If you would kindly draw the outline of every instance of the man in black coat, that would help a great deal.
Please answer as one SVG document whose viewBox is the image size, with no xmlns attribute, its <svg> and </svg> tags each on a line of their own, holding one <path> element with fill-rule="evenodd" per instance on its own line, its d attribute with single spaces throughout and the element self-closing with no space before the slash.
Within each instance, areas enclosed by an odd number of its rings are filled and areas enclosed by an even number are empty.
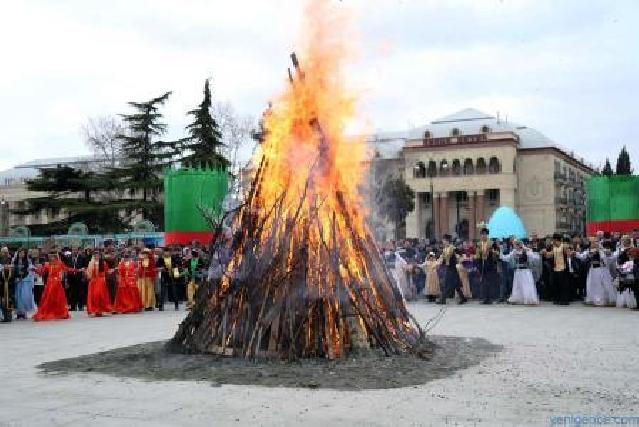
<svg viewBox="0 0 639 427">
<path fill-rule="evenodd" d="M 483 228 L 480 233 L 480 240 L 477 246 L 476 256 L 476 261 L 480 277 L 480 291 L 482 300 L 482 304 L 491 304 L 492 300 L 491 295 L 499 286 L 500 277 L 497 271 L 497 267 L 499 248 L 488 240 L 489 232 L 488 228 Z"/>
<path fill-rule="evenodd" d="M 582 261 L 577 256 L 576 249 L 567 241 L 568 252 L 567 257 L 567 263 L 568 265 L 566 270 L 568 277 L 568 284 L 571 299 L 579 299 L 582 295 Z M 585 284 L 584 282 L 583 292 L 585 292 Z"/>
<path fill-rule="evenodd" d="M 82 270 L 86 269 L 88 265 L 88 259 L 80 252 L 78 247 L 72 247 L 71 252 L 62 258 L 63 263 L 68 267 L 77 271 L 70 272 L 66 273 L 66 280 L 68 288 L 68 302 L 70 307 L 70 311 L 82 311 L 87 292 L 86 285 L 85 274 Z"/>
<path fill-rule="evenodd" d="M 181 259 L 176 255 L 172 255 L 170 248 L 164 248 L 162 255 L 156 260 L 156 267 L 160 272 L 161 284 L 160 299 L 158 303 L 160 312 L 164 310 L 164 303 L 167 297 L 174 302 L 176 312 L 179 308 L 179 302 L 176 287 L 176 282 L 179 277 L 179 271 L 181 268 Z"/>
<path fill-rule="evenodd" d="M 458 254 L 456 248 L 452 244 L 450 235 L 447 234 L 443 236 L 443 243 L 444 247 L 442 252 L 442 256 L 445 267 L 446 268 L 443 283 L 440 284 L 440 288 L 441 292 L 440 297 L 436 304 L 446 304 L 446 299 L 451 296 L 454 297 L 454 292 L 456 291 L 459 297 L 458 304 L 463 304 L 467 302 L 467 300 L 463 293 L 462 286 L 457 267 L 457 258 Z"/>
</svg>

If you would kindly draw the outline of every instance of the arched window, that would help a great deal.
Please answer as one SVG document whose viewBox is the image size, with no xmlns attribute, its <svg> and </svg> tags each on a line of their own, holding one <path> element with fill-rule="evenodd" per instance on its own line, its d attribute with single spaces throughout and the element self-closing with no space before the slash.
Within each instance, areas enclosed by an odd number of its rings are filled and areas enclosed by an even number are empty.
<svg viewBox="0 0 639 427">
<path fill-rule="evenodd" d="M 490 127 L 486 125 L 483 125 L 481 128 L 481 133 L 489 133 L 490 131 Z"/>
<path fill-rule="evenodd" d="M 431 160 L 432 161 L 429 161 L 427 172 L 427 176 L 432 178 L 437 176 L 437 165 L 435 161 Z"/>
<path fill-rule="evenodd" d="M 450 171 L 449 169 L 450 169 L 448 162 L 445 159 L 440 162 L 440 168 L 439 172 L 441 176 L 448 176 Z"/>
<path fill-rule="evenodd" d="M 488 170 L 490 174 L 496 174 L 501 172 L 501 166 L 499 160 L 495 156 L 491 157 L 489 161 Z"/>
<path fill-rule="evenodd" d="M 424 133 L 424 134 L 423 138 L 426 139 L 430 139 L 432 136 L 430 131 L 428 130 L 427 129 Z"/>
<path fill-rule="evenodd" d="M 462 171 L 461 164 L 459 160 L 460 159 L 454 159 L 452 163 L 452 175 L 457 175 L 455 176 L 461 175 Z"/>
<path fill-rule="evenodd" d="M 494 206 L 499 204 L 500 194 L 499 189 L 489 189 L 487 193 L 488 193 L 488 201 L 489 205 Z"/>
<path fill-rule="evenodd" d="M 477 159 L 476 168 L 476 173 L 479 174 L 485 174 L 487 171 L 487 166 L 485 160 L 485 159 L 480 157 L 480 158 Z"/>
<path fill-rule="evenodd" d="M 424 163 L 420 161 L 418 162 L 417 162 L 413 169 L 413 174 L 414 178 L 425 178 L 426 176 L 426 168 Z"/>
<path fill-rule="evenodd" d="M 466 158 L 464 162 L 463 169 L 463 174 L 466 175 L 471 175 L 474 173 L 474 169 L 473 162 L 471 158 Z"/>
<path fill-rule="evenodd" d="M 459 136 L 461 133 L 459 129 L 460 128 L 453 128 L 451 131 L 451 136 Z"/>
</svg>

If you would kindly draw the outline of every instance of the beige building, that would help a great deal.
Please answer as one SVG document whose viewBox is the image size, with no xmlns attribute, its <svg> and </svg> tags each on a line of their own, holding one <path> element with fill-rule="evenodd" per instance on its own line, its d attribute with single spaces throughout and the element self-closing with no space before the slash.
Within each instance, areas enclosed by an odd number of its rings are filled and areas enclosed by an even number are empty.
<svg viewBox="0 0 639 427">
<path fill-rule="evenodd" d="M 404 176 L 406 183 L 416 192 L 415 209 L 406 218 L 405 237 L 421 237 L 440 238 L 445 232 L 467 239 L 477 238 L 478 224 L 488 221 L 493 211 L 502 205 L 512 207 L 519 213 L 529 234 L 545 235 L 555 232 L 582 232 L 585 226 L 585 179 L 594 172 L 593 168 L 571 152 L 562 148 L 537 130 L 519 124 L 508 122 L 473 109 L 466 109 L 400 135 L 369 137 L 371 145 L 402 143 L 395 174 Z M 371 168 L 372 181 L 383 179 Z"/>
</svg>

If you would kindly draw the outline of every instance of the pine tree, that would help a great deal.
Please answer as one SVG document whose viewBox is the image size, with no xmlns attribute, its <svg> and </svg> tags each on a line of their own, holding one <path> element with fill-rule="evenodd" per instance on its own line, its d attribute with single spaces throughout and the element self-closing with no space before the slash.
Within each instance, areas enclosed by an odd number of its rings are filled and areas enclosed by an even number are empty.
<svg viewBox="0 0 639 427">
<path fill-rule="evenodd" d="M 230 163 L 228 159 L 220 152 L 224 144 L 222 140 L 222 134 L 217 122 L 211 113 L 212 100 L 209 85 L 209 80 L 207 79 L 204 86 L 204 96 L 202 101 L 198 107 L 188 112 L 188 115 L 193 116 L 193 122 L 186 127 L 189 136 L 183 140 L 180 147 L 183 154 L 181 161 L 185 164 L 196 166 L 223 167 L 228 167 Z"/>
<path fill-rule="evenodd" d="M 607 157 L 605 163 L 603 170 L 602 171 L 602 175 L 610 177 L 611 176 L 614 174 L 609 160 Z"/>
<path fill-rule="evenodd" d="M 162 211 L 162 205 L 159 198 L 163 185 L 162 172 L 176 161 L 178 141 L 164 141 L 159 138 L 166 133 L 167 124 L 161 121 L 163 116 L 158 109 L 166 103 L 172 92 L 167 92 L 160 96 L 144 102 L 129 102 L 128 105 L 134 109 L 133 113 L 120 115 L 127 128 L 127 132 L 117 136 L 122 141 L 121 154 L 124 159 L 120 164 L 111 170 L 110 176 L 113 180 L 115 189 L 120 191 L 120 202 L 113 207 L 118 210 L 122 209 L 130 213 L 142 213 L 143 217 L 153 222 L 157 225 L 161 225 L 163 216 Z M 123 197 L 126 192 L 130 195 L 129 200 Z"/>
<path fill-rule="evenodd" d="M 26 204 L 25 208 L 13 210 L 13 213 L 19 215 L 33 215 L 37 217 L 44 212 L 48 213 L 49 219 L 47 224 L 35 224 L 30 226 L 31 232 L 36 235 L 61 234 L 66 233 L 70 224 L 77 222 L 82 222 L 86 224 L 91 232 L 100 233 L 122 231 L 125 225 L 117 214 L 113 214 L 110 203 L 105 200 L 104 186 L 105 182 L 100 174 L 93 172 L 80 170 L 67 166 L 58 166 L 54 168 L 41 169 L 37 178 L 27 181 L 27 189 L 31 192 L 47 193 L 43 196 L 33 197 L 25 200 Z M 64 214 L 58 217 L 58 213 Z"/>
<path fill-rule="evenodd" d="M 618 157 L 616 165 L 616 175 L 632 175 L 632 171 L 630 159 L 629 154 L 624 144 Z"/>
</svg>

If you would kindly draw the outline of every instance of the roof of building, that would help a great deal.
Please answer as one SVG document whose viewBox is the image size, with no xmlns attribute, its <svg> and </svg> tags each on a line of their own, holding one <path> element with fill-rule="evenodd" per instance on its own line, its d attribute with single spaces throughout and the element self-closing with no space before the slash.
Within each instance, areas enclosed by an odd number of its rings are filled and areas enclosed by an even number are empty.
<svg viewBox="0 0 639 427">
<path fill-rule="evenodd" d="M 25 168 L 39 168 L 55 166 L 60 165 L 66 165 L 80 163 L 84 163 L 96 161 L 100 161 L 104 160 L 102 157 L 93 155 L 82 155 L 84 156 L 65 157 L 61 157 L 38 159 L 23 163 L 15 166 L 16 169 Z"/>
<path fill-rule="evenodd" d="M 36 177 L 38 173 L 38 169 L 34 168 L 14 168 L 16 167 L 1 171 L 0 172 L 0 186 L 5 185 L 11 184 L 13 180 L 20 180 L 32 178 Z"/>
<path fill-rule="evenodd" d="M 25 180 L 37 177 L 40 169 L 45 168 L 55 167 L 59 165 L 69 165 L 86 164 L 105 161 L 103 157 L 94 155 L 85 155 L 83 156 L 46 158 L 42 159 L 37 159 L 16 165 L 12 168 L 0 171 L 0 186 L 12 185 L 21 183 Z"/>
<path fill-rule="evenodd" d="M 471 108 L 467 108 L 457 112 L 443 117 L 433 121 L 430 123 L 436 124 L 453 122 L 466 121 L 471 121 L 483 119 L 490 119 L 495 118 L 487 114 L 475 109 Z"/>
<path fill-rule="evenodd" d="M 519 148 L 524 149 L 549 148 L 556 148 L 586 165 L 592 167 L 582 158 L 577 158 L 572 150 L 561 146 L 538 130 L 524 125 L 502 119 L 472 108 L 467 108 L 454 113 L 437 119 L 426 125 L 412 129 L 408 134 L 408 140 L 423 139 L 426 132 L 430 132 L 430 138 L 450 137 L 454 128 L 458 129 L 460 135 L 475 135 L 483 133 L 486 129 L 489 132 L 511 132 L 519 136 Z"/>
</svg>

